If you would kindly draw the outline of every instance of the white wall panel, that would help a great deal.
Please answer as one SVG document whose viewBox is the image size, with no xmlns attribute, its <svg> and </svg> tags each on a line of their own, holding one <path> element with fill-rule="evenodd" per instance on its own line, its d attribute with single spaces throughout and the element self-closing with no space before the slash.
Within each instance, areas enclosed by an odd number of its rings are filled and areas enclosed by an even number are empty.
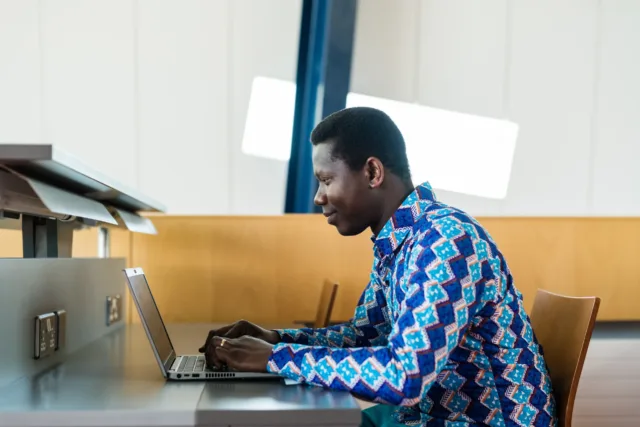
<svg viewBox="0 0 640 427">
<path fill-rule="evenodd" d="M 39 142 L 41 135 L 41 90 L 40 53 L 38 23 L 38 0 L 0 0 L 0 142 Z"/>
<path fill-rule="evenodd" d="M 504 118 L 503 94 L 505 78 L 505 55 L 507 19 L 506 0 L 491 0 L 480 2 L 469 0 L 447 1 L 430 0 L 421 2 L 420 18 L 419 102 L 428 106 L 468 113 L 500 118 Z"/>
<path fill-rule="evenodd" d="M 420 2 L 420 40 L 418 72 L 419 76 L 419 102 L 427 106 L 490 117 L 508 118 L 504 103 L 507 42 L 507 11 L 506 0 L 494 0 L 479 2 L 469 0 L 444 2 L 436 0 L 429 0 Z M 435 189 L 440 199 L 476 215 L 500 215 L 504 204 L 502 200 L 487 199 Z M 450 168 L 456 168 L 456 159 L 441 159 L 451 163 Z M 482 174 L 482 163 L 479 159 L 477 173 Z"/>
<path fill-rule="evenodd" d="M 262 76 L 295 81 L 300 20 L 302 2 L 298 0 L 273 0 L 269 1 L 241 0 L 233 0 L 231 4 L 230 25 L 230 64 L 231 69 L 229 105 L 230 119 L 229 140 L 231 145 L 230 172 L 230 214 L 281 214 L 284 208 L 287 168 L 287 162 L 272 160 L 245 155 L 242 151 L 242 140 L 253 79 L 257 76 Z M 264 144 L 271 143 L 265 139 Z"/>
<path fill-rule="evenodd" d="M 595 119 L 595 147 L 593 161 L 593 193 L 590 198 L 593 215 L 640 215 L 640 57 L 640 2 L 633 0 L 612 0 L 602 2 L 601 10 L 600 57 L 598 72 L 597 109 Z"/>
<path fill-rule="evenodd" d="M 358 4 L 352 64 L 351 91 L 362 94 L 410 102 L 416 102 L 418 97 L 417 84 L 419 45 L 420 0 L 380 0 L 376 1 L 360 1 Z"/>
<path fill-rule="evenodd" d="M 229 76 L 228 1 L 188 0 L 140 0 L 138 4 L 137 87 L 139 127 L 139 171 L 141 191 L 165 203 L 170 213 L 183 214 L 208 214 L 227 213 L 229 208 L 229 162 L 228 125 L 229 119 L 228 96 Z"/>
<path fill-rule="evenodd" d="M 516 149 L 511 182 L 504 212 L 505 215 L 586 215 L 590 172 L 591 120 L 594 109 L 594 93 L 596 56 L 597 0 L 568 0 L 562 1 L 544 0 L 533 2 L 511 2 L 511 29 L 508 102 L 509 117 L 520 125 L 520 134 Z"/>
<path fill-rule="evenodd" d="M 257 75 L 293 81 L 295 76 L 302 2 L 297 0 L 0 0 L 0 142 L 53 142 L 95 168 L 164 202 L 174 214 L 277 214 L 283 211 L 288 164 L 243 154 L 242 141 L 252 82 Z M 640 29 L 640 3 L 634 0 L 541 0 L 536 2 L 451 0 L 384 0 L 359 2 L 351 83 L 355 92 L 474 114 L 509 119 L 521 125 L 507 199 L 493 200 L 436 190 L 441 199 L 477 215 L 640 215 L 640 170 L 635 164 L 640 155 L 640 127 L 636 119 L 640 112 Z M 442 159 L 455 168 L 457 159 Z M 483 172 L 481 160 L 475 173 Z"/>
<path fill-rule="evenodd" d="M 41 10 L 44 122 L 44 140 L 58 145 L 82 160 L 88 165 L 127 185 L 137 186 L 136 171 L 137 161 L 135 131 L 136 123 L 134 93 L 134 14 L 133 3 L 129 0 L 41 0 Z"/>
</svg>

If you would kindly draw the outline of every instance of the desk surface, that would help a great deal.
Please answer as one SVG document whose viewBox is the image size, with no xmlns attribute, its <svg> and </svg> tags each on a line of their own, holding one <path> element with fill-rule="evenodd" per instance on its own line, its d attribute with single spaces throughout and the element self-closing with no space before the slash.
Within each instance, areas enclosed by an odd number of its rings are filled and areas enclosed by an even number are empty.
<svg viewBox="0 0 640 427">
<path fill-rule="evenodd" d="M 348 393 L 330 392 L 315 387 L 301 386 L 285 386 L 282 381 L 249 381 L 167 382 L 162 376 L 141 326 L 129 326 L 120 329 L 78 351 L 62 364 L 31 378 L 24 378 L 0 390 L 0 426 L 153 426 L 310 425 L 359 426 L 361 416 L 357 402 Z M 209 325 L 169 325 L 169 332 L 178 353 L 195 353 L 206 336 Z"/>
</svg>

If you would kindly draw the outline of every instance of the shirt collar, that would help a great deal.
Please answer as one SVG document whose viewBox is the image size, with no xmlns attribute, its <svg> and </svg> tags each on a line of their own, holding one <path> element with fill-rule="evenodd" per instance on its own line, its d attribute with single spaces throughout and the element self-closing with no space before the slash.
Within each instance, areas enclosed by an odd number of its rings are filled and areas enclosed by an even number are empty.
<svg viewBox="0 0 640 427">
<path fill-rule="evenodd" d="M 416 187 L 413 191 L 402 203 L 392 216 L 385 224 L 377 236 L 372 236 L 374 247 L 377 253 L 381 258 L 394 252 L 402 243 L 412 229 L 417 220 L 422 216 L 424 207 L 424 202 L 436 202 L 436 197 L 431 186 L 428 182 L 424 182 Z"/>
</svg>

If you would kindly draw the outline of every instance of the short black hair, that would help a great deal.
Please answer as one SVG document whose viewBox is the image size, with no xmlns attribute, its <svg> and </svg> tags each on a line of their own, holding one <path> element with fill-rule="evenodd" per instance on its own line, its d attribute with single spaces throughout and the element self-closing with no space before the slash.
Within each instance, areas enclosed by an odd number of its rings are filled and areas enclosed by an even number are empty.
<svg viewBox="0 0 640 427">
<path fill-rule="evenodd" d="M 377 157 L 385 167 L 405 182 L 410 182 L 411 178 L 404 139 L 399 129 L 390 117 L 382 111 L 374 108 L 366 107 L 353 107 L 338 111 L 328 116 L 319 123 L 312 132 L 310 140 L 313 145 L 329 142 L 333 142 L 332 157 L 343 160 L 353 171 L 362 168 L 369 157 Z"/>
</svg>

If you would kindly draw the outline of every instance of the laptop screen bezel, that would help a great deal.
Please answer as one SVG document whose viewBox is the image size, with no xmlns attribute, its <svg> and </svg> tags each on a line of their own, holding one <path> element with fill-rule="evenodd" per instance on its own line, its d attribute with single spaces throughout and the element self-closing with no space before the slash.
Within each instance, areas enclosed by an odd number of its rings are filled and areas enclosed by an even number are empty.
<svg viewBox="0 0 640 427">
<path fill-rule="evenodd" d="M 130 268 L 124 270 L 124 271 L 131 294 L 138 311 L 144 329 L 152 348 L 153 352 L 158 363 L 162 370 L 164 377 L 168 379 L 168 373 L 171 369 L 176 358 L 176 355 L 174 347 L 154 298 L 143 270 L 142 268 Z M 159 318 L 170 345 L 171 351 L 166 361 L 162 361 L 157 349 L 151 333 L 149 329 L 139 301 L 133 288 L 132 280 L 138 276 L 141 276 L 147 287 L 152 301 L 158 312 Z"/>
</svg>

